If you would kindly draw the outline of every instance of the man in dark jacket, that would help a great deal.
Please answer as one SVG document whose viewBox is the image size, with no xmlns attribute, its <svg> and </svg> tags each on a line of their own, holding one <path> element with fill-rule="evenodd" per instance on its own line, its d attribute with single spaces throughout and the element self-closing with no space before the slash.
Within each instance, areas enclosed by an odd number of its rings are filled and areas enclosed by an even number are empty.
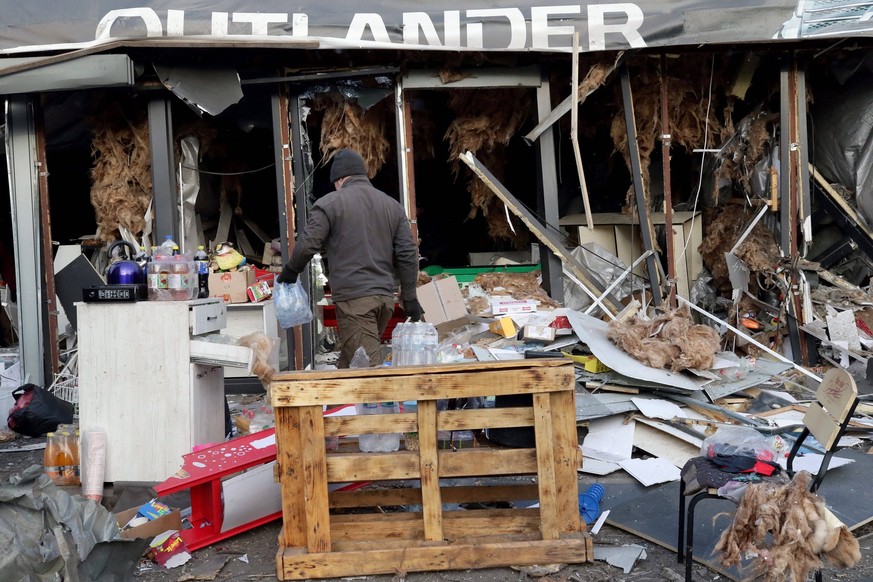
<svg viewBox="0 0 873 582">
<path fill-rule="evenodd" d="M 380 341 L 394 309 L 395 262 L 401 286 L 401 298 L 404 310 L 415 322 L 421 319 L 422 310 L 417 299 L 418 254 L 403 206 L 370 183 L 363 158 L 351 149 L 340 149 L 334 157 L 329 177 L 336 190 L 319 199 L 313 206 L 308 223 L 296 242 L 291 257 L 276 280 L 287 283 L 295 282 L 314 254 L 325 251 L 328 264 L 330 285 L 336 309 L 340 347 L 339 368 L 347 368 L 357 348 L 363 346 L 373 367 L 382 363 Z"/>
</svg>

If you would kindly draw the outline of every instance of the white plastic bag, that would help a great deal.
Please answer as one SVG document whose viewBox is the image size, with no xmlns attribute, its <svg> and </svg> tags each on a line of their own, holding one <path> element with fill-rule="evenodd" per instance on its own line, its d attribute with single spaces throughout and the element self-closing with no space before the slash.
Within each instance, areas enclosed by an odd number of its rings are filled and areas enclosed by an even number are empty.
<svg viewBox="0 0 873 582">
<path fill-rule="evenodd" d="M 313 316 L 308 297 L 300 281 L 291 284 L 275 282 L 273 294 L 276 316 L 281 327 L 285 329 L 311 322 Z"/>
</svg>

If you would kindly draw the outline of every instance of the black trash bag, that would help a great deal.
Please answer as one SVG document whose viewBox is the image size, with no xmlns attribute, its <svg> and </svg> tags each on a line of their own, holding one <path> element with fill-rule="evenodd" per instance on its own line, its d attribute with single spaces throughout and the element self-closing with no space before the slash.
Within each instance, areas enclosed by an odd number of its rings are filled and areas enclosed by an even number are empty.
<svg viewBox="0 0 873 582">
<path fill-rule="evenodd" d="M 32 437 L 38 437 L 57 429 L 58 425 L 72 423 L 74 415 L 74 405 L 55 396 L 46 390 L 34 384 L 26 384 L 16 389 L 12 394 L 15 400 L 15 404 L 9 412 L 7 423 L 8 427 L 18 433 Z"/>
</svg>

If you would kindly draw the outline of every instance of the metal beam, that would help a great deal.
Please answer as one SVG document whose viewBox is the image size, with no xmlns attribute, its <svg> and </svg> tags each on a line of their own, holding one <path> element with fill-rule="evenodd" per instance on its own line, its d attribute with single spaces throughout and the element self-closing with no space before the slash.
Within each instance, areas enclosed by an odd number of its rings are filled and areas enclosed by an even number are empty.
<svg viewBox="0 0 873 582">
<path fill-rule="evenodd" d="M 289 97 L 290 131 L 290 149 L 294 179 L 293 183 L 294 189 L 288 193 L 289 197 L 293 195 L 293 203 L 296 232 L 302 232 L 308 219 L 308 208 L 307 201 L 312 185 L 312 178 L 315 168 L 310 168 L 304 163 L 308 154 L 304 150 L 304 119 L 302 110 L 305 104 L 299 96 Z M 314 353 L 316 342 L 316 330 L 314 325 L 308 323 L 300 327 L 302 335 L 296 339 L 302 344 L 302 369 L 314 363 Z M 283 246 L 283 258 L 286 262 L 290 257 L 294 232 L 288 232 L 289 244 Z M 309 280 L 309 270 L 305 270 L 301 275 L 304 286 L 310 289 Z"/>
<path fill-rule="evenodd" d="M 12 58 L 0 60 L 0 94 L 12 94 L 31 93 L 62 90 L 78 90 L 101 87 L 118 87 L 133 86 L 135 82 L 134 62 L 126 55 L 118 54 L 84 56 L 67 62 L 43 64 L 45 57 Z M 6 74 L 3 69 L 31 64 L 34 68 Z"/>
<path fill-rule="evenodd" d="M 633 101 L 627 64 L 621 68 L 621 85 L 628 146 L 630 157 L 632 176 L 641 236 L 644 251 L 650 251 L 654 252 L 647 257 L 647 270 L 650 281 L 653 302 L 656 307 L 661 305 L 661 295 L 658 274 L 658 268 L 659 264 L 652 239 L 652 229 L 642 179 L 641 160 L 638 146 Z M 672 233 L 667 233 L 667 238 L 672 238 Z"/>
<path fill-rule="evenodd" d="M 802 215 L 802 205 L 799 179 L 802 169 L 799 162 L 801 146 L 798 119 L 798 102 L 801 96 L 796 59 L 793 53 L 783 58 L 780 69 L 780 194 L 780 237 L 783 256 L 790 260 L 791 268 L 788 273 L 789 293 L 787 299 L 787 316 L 789 328 L 789 337 L 793 355 L 806 365 L 810 364 L 805 334 L 800 333 L 804 323 L 803 319 L 800 292 L 800 282 L 795 261 L 799 256 L 799 244 L 801 236 L 799 225 Z M 804 188 L 808 191 L 808 182 Z"/>
<path fill-rule="evenodd" d="M 558 229 L 559 219 L 558 184 L 556 164 L 556 153 L 553 128 L 550 127 L 543 132 L 543 139 L 536 141 L 536 147 L 539 154 L 538 173 L 539 178 L 537 182 L 539 214 L 546 226 Z M 560 260 L 548 246 L 541 246 L 540 253 L 544 288 L 555 301 L 563 304 L 563 274 Z M 550 85 L 547 72 L 543 69 L 541 83 L 536 91 L 538 117 L 541 121 L 551 113 L 551 98 Z"/>
<path fill-rule="evenodd" d="M 149 133 L 151 156 L 151 171 L 153 186 L 154 218 L 155 222 L 153 231 L 156 244 L 160 244 L 166 235 L 172 236 L 174 241 L 179 241 L 179 225 L 177 203 L 178 198 L 174 157 L 171 105 L 170 98 L 160 94 L 148 102 Z"/>
<path fill-rule="evenodd" d="M 591 291 L 596 290 L 604 292 L 606 287 L 590 277 L 588 270 L 568 252 L 559 236 L 543 223 L 520 203 L 517 198 L 510 193 L 488 169 L 484 167 L 470 151 L 460 155 L 459 159 L 466 164 L 491 191 L 506 204 L 508 209 L 521 219 L 522 221 L 543 244 L 563 261 L 569 271 L 580 283 Z M 618 313 L 624 306 L 613 296 L 607 295 L 602 302 L 614 313 Z"/>
<path fill-rule="evenodd" d="M 22 381 L 46 386 L 44 366 L 44 335 L 45 311 L 42 273 L 43 265 L 40 242 L 39 181 L 37 146 L 32 102 L 28 96 L 16 96 L 6 100 L 6 148 L 11 206 L 16 275 L 18 290 L 18 324 Z"/>
<path fill-rule="evenodd" d="M 530 66 L 508 69 L 472 69 L 458 71 L 456 76 L 458 80 L 447 82 L 442 81 L 437 72 L 430 70 L 418 70 L 410 71 L 402 77 L 402 84 L 404 89 L 453 89 L 511 87 L 540 87 L 541 83 L 540 66 Z"/>
</svg>

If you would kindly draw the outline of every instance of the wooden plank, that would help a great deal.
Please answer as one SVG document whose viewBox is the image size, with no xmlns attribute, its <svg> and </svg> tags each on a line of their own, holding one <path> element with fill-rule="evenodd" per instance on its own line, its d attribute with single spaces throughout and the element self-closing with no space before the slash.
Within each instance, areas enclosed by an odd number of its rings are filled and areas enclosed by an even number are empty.
<svg viewBox="0 0 873 582">
<path fill-rule="evenodd" d="M 305 528 L 308 551 L 314 553 L 330 551 L 330 520 L 328 504 L 327 476 L 325 458 L 326 453 L 323 420 L 323 411 L 320 406 L 300 408 L 301 457 L 303 476 L 303 487 L 305 510 Z"/>
<path fill-rule="evenodd" d="M 413 413 L 399 413 L 397 414 L 344 416 L 332 417 L 325 417 L 324 422 L 325 434 L 329 436 L 383 433 L 417 432 L 417 416 Z"/>
<path fill-rule="evenodd" d="M 581 563 L 593 560 L 591 537 L 557 540 L 511 542 L 463 545 L 392 548 L 344 552 L 340 554 L 313 554 L 281 553 L 280 579 L 284 580 L 369 575 L 401 572 L 455 570 L 513 565 L 526 565 L 560 563 Z"/>
<path fill-rule="evenodd" d="M 425 540 L 425 532 L 422 512 L 396 512 L 392 513 L 375 513 L 335 515 L 331 517 L 331 539 L 339 541 L 367 541 L 378 544 L 385 540 Z M 444 539 L 451 541 L 462 537 L 471 538 L 489 535 L 505 535 L 538 532 L 539 518 L 539 509 L 494 509 L 490 510 L 450 511 L 444 513 L 441 526 L 444 532 Z"/>
<path fill-rule="evenodd" d="M 533 400 L 535 419 L 535 425 L 536 457 L 540 506 L 540 527 L 543 538 L 547 540 L 555 540 L 559 538 L 560 526 L 559 528 L 555 472 L 555 456 L 553 447 L 554 437 L 554 429 L 551 412 L 551 404 L 549 395 L 535 394 Z"/>
<path fill-rule="evenodd" d="M 283 527 L 280 537 L 280 548 L 306 547 L 305 521 L 306 517 L 305 508 L 301 452 L 302 448 L 300 431 L 299 408 L 275 409 L 276 426 L 277 464 L 280 476 L 283 520 Z"/>
<path fill-rule="evenodd" d="M 368 489 L 352 491 L 336 491 L 329 494 L 329 508 L 373 507 L 386 506 L 421 505 L 421 490 L 416 487 L 398 489 Z M 520 500 L 538 500 L 538 489 L 536 485 L 496 485 L 494 486 L 449 486 L 441 488 L 441 496 L 443 503 L 504 502 Z"/>
<path fill-rule="evenodd" d="M 495 408 L 443 411 L 438 414 L 437 421 L 438 430 L 450 431 L 461 430 L 473 430 L 485 428 L 503 428 L 533 426 L 534 422 L 533 408 L 528 407 L 512 407 L 510 408 Z"/>
<path fill-rule="evenodd" d="M 550 407 L 552 418 L 556 508 L 558 513 L 558 528 L 560 533 L 578 532 L 585 527 L 581 521 L 578 509 L 578 497 L 579 491 L 577 470 L 581 467 L 581 452 L 579 448 L 575 419 L 575 395 L 573 391 L 551 393 L 547 396 L 550 400 Z"/>
<path fill-rule="evenodd" d="M 512 408 L 441 411 L 437 417 L 437 429 L 445 431 L 466 430 L 473 430 L 485 428 L 499 428 L 533 426 L 534 422 L 533 409 L 526 407 L 512 407 Z M 365 415 L 329 417 L 324 418 L 325 435 L 329 436 L 334 435 L 366 434 L 385 432 L 418 432 L 418 422 L 415 413 L 401 413 L 388 415 Z"/>
<path fill-rule="evenodd" d="M 419 445 L 421 490 L 424 528 L 424 540 L 429 541 L 443 540 L 442 505 L 439 480 L 439 464 L 437 430 L 437 401 L 421 401 L 418 407 Z"/>
<path fill-rule="evenodd" d="M 476 450 L 439 451 L 440 477 L 455 477 L 497 475 L 533 474 L 537 472 L 537 458 L 535 449 L 479 449 Z"/>
<path fill-rule="evenodd" d="M 569 378 L 574 378 L 574 370 L 572 361 L 542 359 L 555 363 L 548 366 L 535 365 L 502 367 L 491 364 L 466 364 L 470 369 L 458 369 L 452 365 L 447 366 L 451 371 L 440 370 L 441 366 L 427 367 L 400 367 L 393 370 L 393 375 L 384 371 L 392 368 L 371 369 L 373 375 L 361 375 L 359 371 L 350 370 L 344 375 L 336 371 L 325 374 L 306 372 L 277 374 L 271 383 L 272 403 L 274 407 L 325 405 L 339 403 L 354 403 L 388 401 L 453 399 L 490 395 L 549 392 L 565 389 Z M 414 374 L 409 374 L 408 369 L 420 370 Z M 482 365 L 493 367 L 481 369 Z"/>
<path fill-rule="evenodd" d="M 391 453 L 344 453 L 332 454 L 327 457 L 327 478 L 330 483 L 402 479 L 417 479 L 420 475 L 419 458 L 417 452 L 409 451 L 400 451 Z"/>
<path fill-rule="evenodd" d="M 400 540 L 339 541 L 333 544 L 334 550 L 338 552 L 379 549 L 398 548 L 445 546 L 451 547 L 459 545 L 515 542 L 520 541 L 540 541 L 538 532 L 527 532 L 525 533 L 490 535 L 457 538 L 449 542 L 442 541 Z M 587 534 L 563 534 L 560 539 L 578 539 Z"/>
<path fill-rule="evenodd" d="M 327 456 L 327 474 L 328 482 L 333 483 L 356 481 L 371 481 L 421 478 L 417 451 L 399 451 L 391 453 L 340 453 Z M 452 477 L 533 474 L 537 473 L 536 449 L 472 449 L 474 450 L 438 451 L 440 473 L 439 477 Z"/>
</svg>

